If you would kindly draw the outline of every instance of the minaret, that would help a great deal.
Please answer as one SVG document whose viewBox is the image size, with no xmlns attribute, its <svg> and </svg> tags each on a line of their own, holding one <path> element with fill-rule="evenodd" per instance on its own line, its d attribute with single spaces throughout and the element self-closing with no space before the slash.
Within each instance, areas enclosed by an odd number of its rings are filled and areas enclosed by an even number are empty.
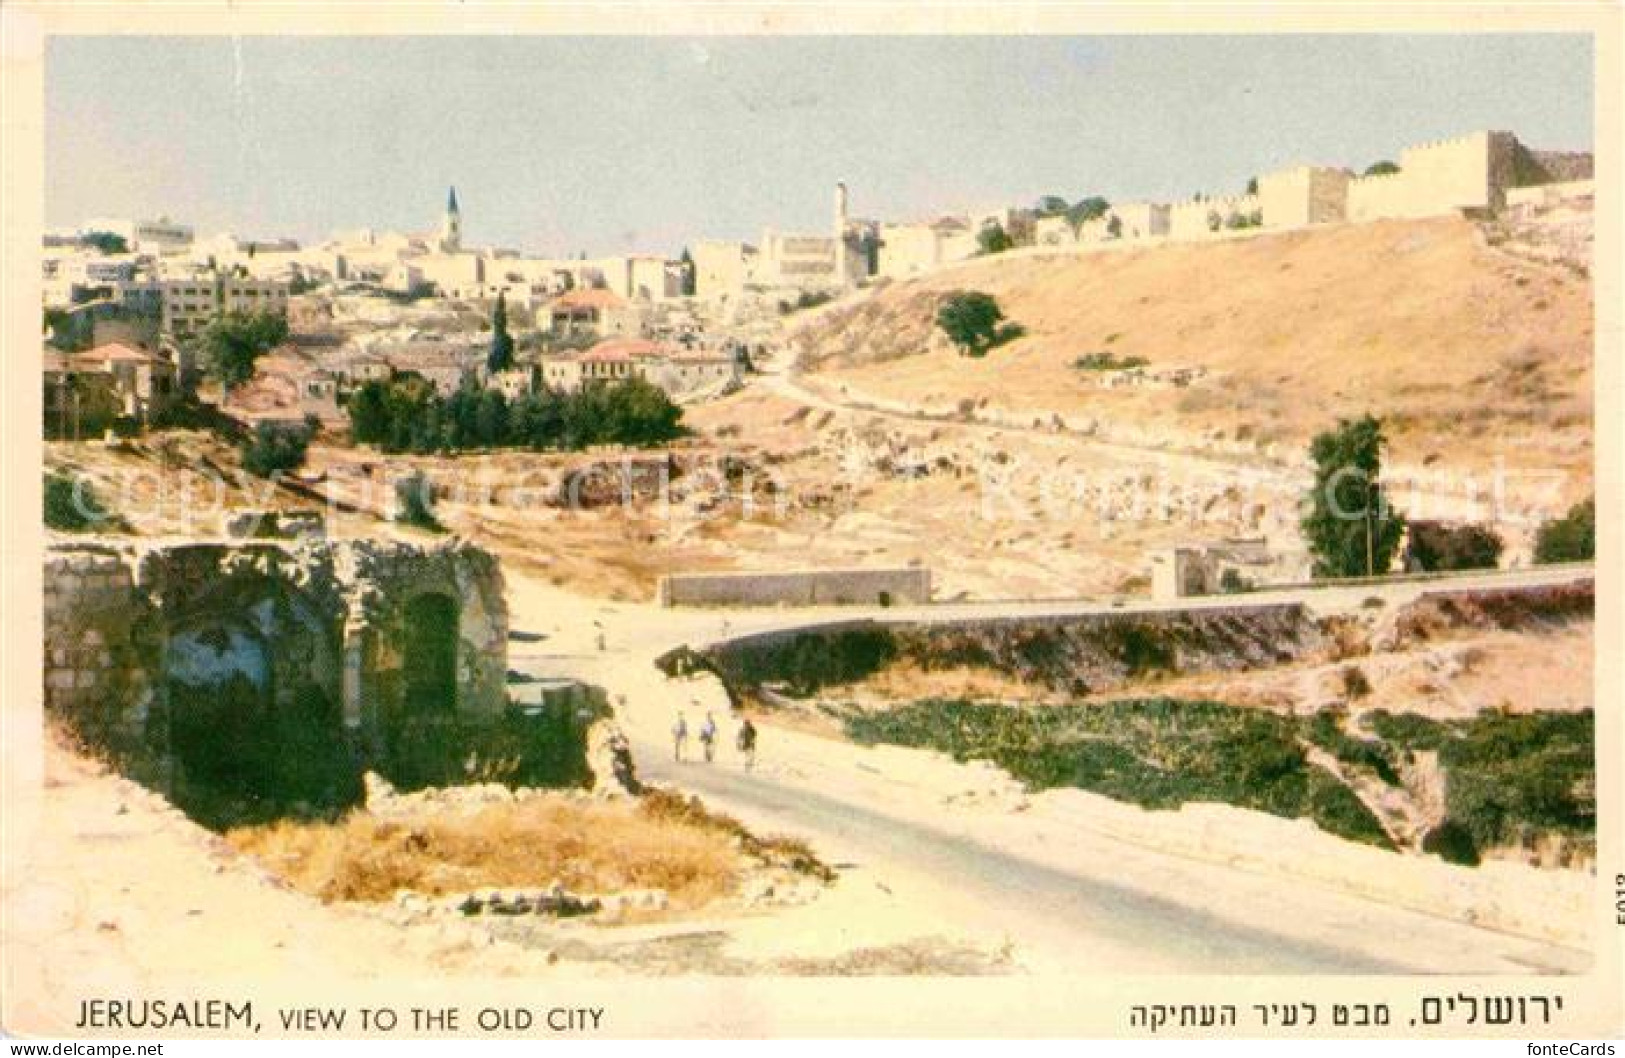
<svg viewBox="0 0 1625 1058">
<path fill-rule="evenodd" d="M 848 191 L 844 182 L 838 182 L 835 189 L 834 211 L 835 269 L 838 282 L 843 286 L 849 284 L 847 234 L 848 216 Z"/>
<path fill-rule="evenodd" d="M 461 237 L 461 220 L 460 211 L 454 185 L 450 190 L 441 229 L 441 247 L 443 251 L 454 253 L 460 251 Z"/>
</svg>

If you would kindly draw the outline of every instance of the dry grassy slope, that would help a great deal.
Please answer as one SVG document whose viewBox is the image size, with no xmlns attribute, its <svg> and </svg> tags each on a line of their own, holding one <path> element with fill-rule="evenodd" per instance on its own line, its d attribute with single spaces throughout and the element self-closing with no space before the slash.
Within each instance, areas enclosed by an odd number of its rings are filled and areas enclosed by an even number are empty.
<svg viewBox="0 0 1625 1058">
<path fill-rule="evenodd" d="M 1392 419 L 1396 458 L 1477 464 L 1500 453 L 1523 465 L 1589 466 L 1591 441 L 1592 301 L 1589 280 L 1565 267 L 1520 259 L 1490 247 L 1471 221 L 1443 218 L 1341 226 L 1209 244 L 1179 245 L 1069 257 L 993 259 L 884 289 L 871 299 L 821 320 L 801 341 L 804 367 L 858 392 L 940 406 L 968 398 L 1009 410 L 1089 415 L 1186 432 L 1247 431 L 1296 443 L 1340 415 L 1373 410 Z M 978 361 L 959 358 L 931 334 L 934 305 L 945 291 L 973 288 L 991 293 L 1028 335 Z M 1189 389 L 1101 389 L 1095 376 L 1069 366 L 1079 355 L 1103 350 L 1148 358 L 1152 369 L 1197 364 L 1213 373 Z"/>
</svg>

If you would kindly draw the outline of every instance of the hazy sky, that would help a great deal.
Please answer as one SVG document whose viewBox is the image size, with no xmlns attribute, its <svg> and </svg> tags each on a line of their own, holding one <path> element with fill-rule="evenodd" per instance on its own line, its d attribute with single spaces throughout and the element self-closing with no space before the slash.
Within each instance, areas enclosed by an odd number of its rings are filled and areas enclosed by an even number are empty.
<svg viewBox="0 0 1625 1058">
<path fill-rule="evenodd" d="M 1407 144 L 1488 128 L 1510 129 L 1535 148 L 1591 149 L 1593 120 L 1591 39 L 1574 35 L 1417 36 L 769 38 L 52 38 L 47 62 L 47 225 L 67 227 L 91 216 L 173 216 L 208 232 L 315 239 L 338 227 L 431 228 L 453 183 L 463 206 L 465 243 L 513 246 L 540 252 L 675 251 L 694 236 L 756 238 L 762 228 L 825 230 L 836 180 L 849 183 L 854 215 L 901 219 L 953 208 L 1028 202 L 1045 193 L 1173 200 L 1201 191 L 1239 191 L 1252 174 L 1306 161 L 1362 168 Z"/>
</svg>

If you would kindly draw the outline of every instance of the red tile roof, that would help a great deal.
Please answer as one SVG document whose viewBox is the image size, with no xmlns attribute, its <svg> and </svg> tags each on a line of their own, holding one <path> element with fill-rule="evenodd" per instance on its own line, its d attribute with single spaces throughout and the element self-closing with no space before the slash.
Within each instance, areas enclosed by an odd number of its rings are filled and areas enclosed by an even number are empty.
<svg viewBox="0 0 1625 1058">
<path fill-rule="evenodd" d="M 662 344 L 651 339 L 631 337 L 616 337 L 599 342 L 581 356 L 582 361 L 597 362 L 660 358 L 671 356 L 671 350 Z"/>
<path fill-rule="evenodd" d="M 583 288 L 569 291 L 553 301 L 552 309 L 605 309 L 621 307 L 625 304 L 624 300 L 613 292 L 602 288 Z"/>
<path fill-rule="evenodd" d="M 118 362 L 129 363 L 168 364 L 168 359 L 147 350 L 136 348 L 120 343 L 108 343 L 74 355 L 73 360 L 79 364 L 109 365 Z"/>
</svg>

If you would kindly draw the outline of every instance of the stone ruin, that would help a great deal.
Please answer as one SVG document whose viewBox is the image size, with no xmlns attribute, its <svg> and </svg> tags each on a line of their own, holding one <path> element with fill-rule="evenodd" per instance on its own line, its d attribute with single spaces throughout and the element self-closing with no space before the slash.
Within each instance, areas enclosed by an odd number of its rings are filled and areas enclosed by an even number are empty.
<svg viewBox="0 0 1625 1058">
<path fill-rule="evenodd" d="M 44 687 L 46 711 L 90 744 L 109 752 L 186 806 L 188 794 L 204 790 L 259 807 L 264 817 L 292 808 L 342 807 L 358 799 L 361 773 L 371 767 L 407 784 L 440 781 L 432 751 L 461 759 L 472 737 L 510 722 L 506 692 L 508 617 L 499 565 L 489 553 L 460 541 L 426 549 L 392 542 L 311 540 L 165 544 L 103 541 L 54 545 L 44 557 Z"/>
</svg>

